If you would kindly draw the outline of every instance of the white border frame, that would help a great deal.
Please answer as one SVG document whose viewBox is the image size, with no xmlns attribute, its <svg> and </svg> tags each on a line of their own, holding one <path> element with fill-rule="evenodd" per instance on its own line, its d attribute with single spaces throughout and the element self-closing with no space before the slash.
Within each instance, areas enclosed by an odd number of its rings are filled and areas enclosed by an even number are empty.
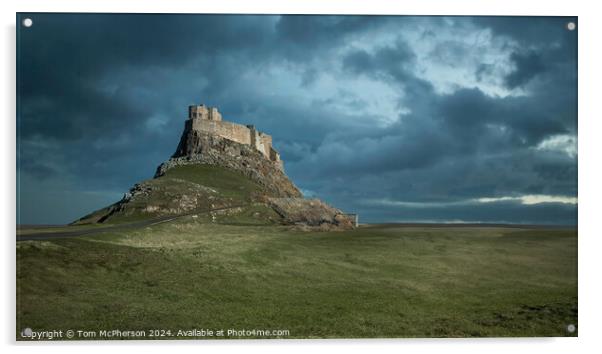
<svg viewBox="0 0 602 354">
<path fill-rule="evenodd" d="M 116 0 L 93 1 L 59 0 L 22 0 L 2 4 L 3 42 L 1 59 L 4 82 L 1 87 L 3 115 L 2 123 L 3 143 L 0 165 L 4 167 L 1 174 L 4 199 L 0 216 L 4 232 L 3 238 L 4 264 L 2 275 L 4 285 L 1 297 L 4 308 L 0 331 L 3 346 L 10 352 L 78 353 L 84 350 L 94 353 L 117 349 L 129 350 L 142 345 L 146 353 L 164 353 L 168 346 L 175 346 L 178 351 L 195 352 L 213 350 L 241 350 L 258 353 L 283 351 L 299 353 L 311 350 L 328 351 L 340 349 L 353 353 L 373 348 L 385 352 L 409 352 L 490 353 L 525 352 L 568 353 L 578 350 L 588 351 L 597 347 L 600 316 L 601 287 L 596 277 L 601 265 L 602 236 L 598 231 L 598 202 L 601 198 L 599 182 L 602 178 L 597 154 L 602 148 L 598 135 L 601 130 L 599 99 L 596 94 L 599 89 L 601 55 L 598 35 L 602 34 L 600 12 L 593 1 L 563 1 L 491 0 L 487 1 L 451 0 L 410 1 L 374 0 L 367 1 L 349 0 L 294 1 L 256 0 L 252 1 L 238 0 L 209 1 L 205 0 L 136 1 Z M 16 160 L 15 145 L 15 12 L 127 12 L 150 13 L 298 13 L 436 15 L 523 15 L 578 16 L 579 46 L 579 191 L 579 338 L 497 339 L 428 339 L 320 340 L 190 341 L 149 343 L 145 342 L 15 343 L 15 164 Z"/>
</svg>

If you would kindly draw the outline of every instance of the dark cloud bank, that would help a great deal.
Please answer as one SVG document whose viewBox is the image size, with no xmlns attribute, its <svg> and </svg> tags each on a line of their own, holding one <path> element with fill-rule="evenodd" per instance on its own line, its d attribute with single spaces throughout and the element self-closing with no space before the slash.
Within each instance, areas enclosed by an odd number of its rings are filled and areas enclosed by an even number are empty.
<svg viewBox="0 0 602 354">
<path fill-rule="evenodd" d="M 570 18 L 460 17 L 294 16 L 29 14 L 35 25 L 18 29 L 18 215 L 20 223 L 64 223 L 117 200 L 134 182 L 151 177 L 156 166 L 171 155 L 179 138 L 188 104 L 202 102 L 219 107 L 226 119 L 255 125 L 272 135 L 293 181 L 309 195 L 316 195 L 349 212 L 358 212 L 365 222 L 448 221 L 576 224 L 577 162 L 576 32 L 565 29 Z"/>
</svg>

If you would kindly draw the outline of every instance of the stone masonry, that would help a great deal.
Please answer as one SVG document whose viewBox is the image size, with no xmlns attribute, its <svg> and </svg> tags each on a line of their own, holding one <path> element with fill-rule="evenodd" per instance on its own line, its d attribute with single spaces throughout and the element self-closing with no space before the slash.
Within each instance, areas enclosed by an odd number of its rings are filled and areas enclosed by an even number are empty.
<svg viewBox="0 0 602 354">
<path fill-rule="evenodd" d="M 215 107 L 208 107 L 202 104 L 189 106 L 188 113 L 188 119 L 185 123 L 185 135 L 191 132 L 196 132 L 219 136 L 226 139 L 242 144 L 252 146 L 264 156 L 268 160 L 273 162 L 279 169 L 283 170 L 283 163 L 278 152 L 272 147 L 272 137 L 259 131 L 252 125 L 246 126 L 222 120 L 222 116 Z M 190 153 L 181 142 L 176 151 L 174 157 L 186 156 Z"/>
</svg>

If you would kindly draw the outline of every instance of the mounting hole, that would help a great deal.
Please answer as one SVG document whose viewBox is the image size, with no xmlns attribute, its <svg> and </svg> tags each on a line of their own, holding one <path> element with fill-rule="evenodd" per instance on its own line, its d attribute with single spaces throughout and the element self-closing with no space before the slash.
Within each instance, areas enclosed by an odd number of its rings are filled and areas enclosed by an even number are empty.
<svg viewBox="0 0 602 354">
<path fill-rule="evenodd" d="M 570 333 L 574 333 L 576 329 L 576 326 L 573 324 L 569 324 L 567 327 L 567 331 Z"/>
<path fill-rule="evenodd" d="M 576 29 L 576 25 L 575 23 L 571 21 L 572 22 L 568 22 L 566 26 L 568 30 L 572 31 Z"/>
<path fill-rule="evenodd" d="M 22 23 L 24 27 L 30 27 L 34 24 L 33 23 L 32 19 L 28 18 L 24 18 L 26 19 L 23 19 Z"/>
</svg>

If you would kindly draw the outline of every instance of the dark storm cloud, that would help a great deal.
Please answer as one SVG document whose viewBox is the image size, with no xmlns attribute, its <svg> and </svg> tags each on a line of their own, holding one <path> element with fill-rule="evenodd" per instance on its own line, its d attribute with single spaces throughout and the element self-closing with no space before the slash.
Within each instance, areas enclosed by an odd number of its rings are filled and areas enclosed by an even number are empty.
<svg viewBox="0 0 602 354">
<path fill-rule="evenodd" d="M 577 23 L 577 18 L 573 17 L 543 17 L 524 16 L 520 17 L 506 16 L 488 16 L 484 17 L 475 17 L 470 19 L 479 26 L 491 29 L 497 35 L 506 36 L 515 40 L 526 46 L 537 44 L 548 44 L 554 42 L 561 41 L 571 46 L 576 46 L 575 36 L 574 33 L 566 30 L 567 22 L 572 22 Z"/>
<path fill-rule="evenodd" d="M 382 26 L 387 22 L 388 18 L 384 17 L 370 16 L 318 16 L 296 15 L 285 15 L 280 17 L 276 25 L 276 30 L 279 48 L 277 49 L 288 59 L 294 61 L 305 60 L 317 54 L 316 52 L 335 48 L 349 36 L 358 32 L 364 32 L 372 28 Z"/>
<path fill-rule="evenodd" d="M 436 103 L 436 109 L 441 125 L 451 134 L 455 134 L 459 144 L 468 144 L 476 149 L 486 147 L 493 149 L 507 149 L 534 146 L 547 136 L 558 134 L 568 133 L 568 128 L 564 126 L 562 119 L 553 115 L 547 108 L 533 105 L 532 100 L 519 97 L 509 97 L 502 99 L 490 98 L 477 89 L 461 89 L 453 94 L 440 98 Z"/>
<path fill-rule="evenodd" d="M 347 148 L 344 144 L 355 144 L 356 140 L 346 141 L 328 145 L 324 155 L 338 155 L 339 159 L 322 170 L 334 175 L 340 170 L 359 174 L 428 167 L 454 157 L 482 158 L 484 154 L 494 154 L 534 147 L 548 136 L 570 132 L 562 118 L 554 115 L 554 102 L 543 107 L 535 103 L 537 99 L 519 97 L 491 98 L 478 89 L 461 89 L 449 95 L 437 95 L 430 83 L 412 74 L 415 56 L 405 43 L 398 41 L 395 46 L 381 48 L 372 54 L 362 51 L 351 52 L 343 60 L 344 68 L 355 74 L 363 74 L 389 81 L 393 85 L 403 86 L 407 97 L 402 101 L 410 103 L 414 112 L 402 116 L 396 124 L 387 127 L 376 137 L 360 140 L 363 146 L 361 150 Z M 521 69 L 523 75 L 529 70 Z"/>
<path fill-rule="evenodd" d="M 541 73 L 546 69 L 540 56 L 533 52 L 522 54 L 512 53 L 511 58 L 517 68 L 505 78 L 506 84 L 511 90 L 525 84 L 537 75 Z"/>
<path fill-rule="evenodd" d="M 354 74 L 361 74 L 391 82 L 394 85 L 398 85 L 403 87 L 410 98 L 417 96 L 426 96 L 432 93 L 432 85 L 428 82 L 417 77 L 412 72 L 416 57 L 409 45 L 405 42 L 398 39 L 394 45 L 379 48 L 372 55 L 366 52 L 361 50 L 349 53 L 343 60 L 343 68 Z"/>
<path fill-rule="evenodd" d="M 391 75 L 396 78 L 402 78 L 407 76 L 407 65 L 413 63 L 416 57 L 406 42 L 398 41 L 395 45 L 381 48 L 372 55 L 362 50 L 353 52 L 349 54 L 344 58 L 343 63 L 344 67 L 355 73 L 363 73 L 380 74 L 385 73 Z"/>
<path fill-rule="evenodd" d="M 387 200 L 425 203 L 530 194 L 576 196 L 576 158 L 563 150 L 566 137 L 576 135 L 576 33 L 565 30 L 566 18 L 452 18 L 347 16 L 108 15 L 30 14 L 36 24 L 28 29 L 19 28 L 19 137 L 18 166 L 21 184 L 20 217 L 26 222 L 67 222 L 107 203 L 138 181 L 151 176 L 155 167 L 172 153 L 181 132 L 188 104 L 202 102 L 219 107 L 227 120 L 254 125 L 272 135 L 284 159 L 287 172 L 300 187 L 348 211 L 358 211 L 369 220 L 450 220 L 528 222 L 575 222 L 575 205 L 524 205 L 517 203 L 490 203 L 485 206 L 464 205 L 446 208 L 402 208 L 395 204 L 367 206 L 362 200 Z M 491 32 L 490 45 L 480 44 L 484 50 L 496 47 L 495 58 L 485 60 L 469 52 L 480 40 L 475 43 L 447 33 L 480 33 Z M 476 79 L 473 84 L 454 77 L 452 73 L 467 65 Z M 71 201 L 44 215 L 58 196 Z M 501 96 L 486 91 L 488 85 L 510 92 Z M 456 81 L 453 89 L 442 90 L 440 80 Z M 443 68 L 429 78 L 424 66 Z M 425 44 L 433 48 L 424 53 Z"/>
<path fill-rule="evenodd" d="M 520 194 L 576 195 L 576 165 L 574 157 L 561 153 L 546 153 L 536 149 L 544 140 L 553 136 L 575 133 L 576 117 L 576 76 L 574 56 L 559 53 L 573 50 L 574 36 L 569 38 L 562 32 L 562 46 L 558 47 L 556 37 L 547 42 L 528 43 L 524 47 L 542 46 L 541 50 L 514 52 L 509 57 L 516 67 L 503 81 L 512 89 L 525 85 L 537 77 L 542 79 L 529 96 L 490 97 L 477 88 L 460 89 L 449 95 L 436 94 L 432 85 L 416 76 L 412 64 L 413 55 L 403 43 L 379 49 L 371 53 L 361 50 L 349 53 L 343 60 L 344 67 L 353 74 L 363 74 L 389 81 L 393 85 L 407 86 L 405 102 L 409 102 L 413 112 L 400 116 L 398 123 L 382 129 L 381 134 L 356 141 L 329 142 L 311 163 L 325 162 L 329 156 L 338 156 L 319 171 L 332 178 L 338 176 L 337 186 L 353 186 L 348 188 L 326 188 L 317 182 L 307 187 L 327 195 L 334 204 L 350 205 L 356 200 L 378 196 L 395 198 L 407 201 L 460 200 L 477 196 L 500 196 Z M 418 213 L 386 206 L 373 213 L 357 205 L 354 210 L 364 210 L 375 218 L 384 209 L 400 214 L 399 220 L 426 219 L 443 220 L 448 209 L 448 219 L 497 221 L 527 219 L 556 223 L 572 223 L 576 221 L 575 207 L 554 205 L 543 207 L 527 205 L 492 205 L 471 213 L 474 206 L 437 210 L 423 209 Z M 568 75 L 547 72 L 546 64 L 563 69 Z M 514 209 L 511 213 L 493 212 L 498 208 Z M 553 213 L 545 214 L 551 208 L 562 214 L 561 218 Z M 484 70 L 486 66 L 482 64 L 475 70 Z M 367 179 L 365 186 L 361 181 Z"/>
<path fill-rule="evenodd" d="M 159 71 L 165 67 L 183 67 L 192 59 L 202 55 L 209 66 L 218 55 L 227 52 L 231 55 L 244 50 L 251 43 L 258 44 L 264 38 L 265 22 L 256 17 L 202 16 L 193 22 L 189 16 L 166 15 L 36 15 L 36 26 L 21 32 L 19 57 L 25 70 L 20 71 L 19 92 L 25 100 L 33 100 L 24 102 L 24 119 L 29 119 L 27 108 L 33 107 L 38 115 L 30 115 L 38 121 L 23 125 L 22 135 L 32 134 L 39 130 L 52 135 L 81 137 L 81 127 L 105 132 L 109 129 L 120 129 L 124 127 L 118 122 L 124 121 L 129 125 L 132 120 L 138 122 L 145 118 L 156 108 L 143 101 L 143 97 L 127 97 L 136 93 L 126 90 L 127 86 L 153 84 L 152 82 L 131 82 L 127 71 L 139 68 L 145 68 L 150 71 Z M 103 87 L 102 77 L 117 73 L 123 76 L 117 87 Z M 55 113 L 52 118 L 41 119 L 38 112 L 45 108 L 49 114 Z"/>
<path fill-rule="evenodd" d="M 544 71 L 555 72 L 555 76 L 563 76 L 562 72 L 572 75 L 576 75 L 577 45 L 576 31 L 566 30 L 569 22 L 577 23 L 577 18 L 569 17 L 482 17 L 473 19 L 476 23 L 489 29 L 496 35 L 508 38 L 516 42 L 518 51 L 510 55 L 516 69 L 506 78 L 506 83 L 511 89 L 522 85 Z M 570 86 L 565 88 L 567 93 L 575 91 L 576 79 L 571 77 Z"/>
</svg>

